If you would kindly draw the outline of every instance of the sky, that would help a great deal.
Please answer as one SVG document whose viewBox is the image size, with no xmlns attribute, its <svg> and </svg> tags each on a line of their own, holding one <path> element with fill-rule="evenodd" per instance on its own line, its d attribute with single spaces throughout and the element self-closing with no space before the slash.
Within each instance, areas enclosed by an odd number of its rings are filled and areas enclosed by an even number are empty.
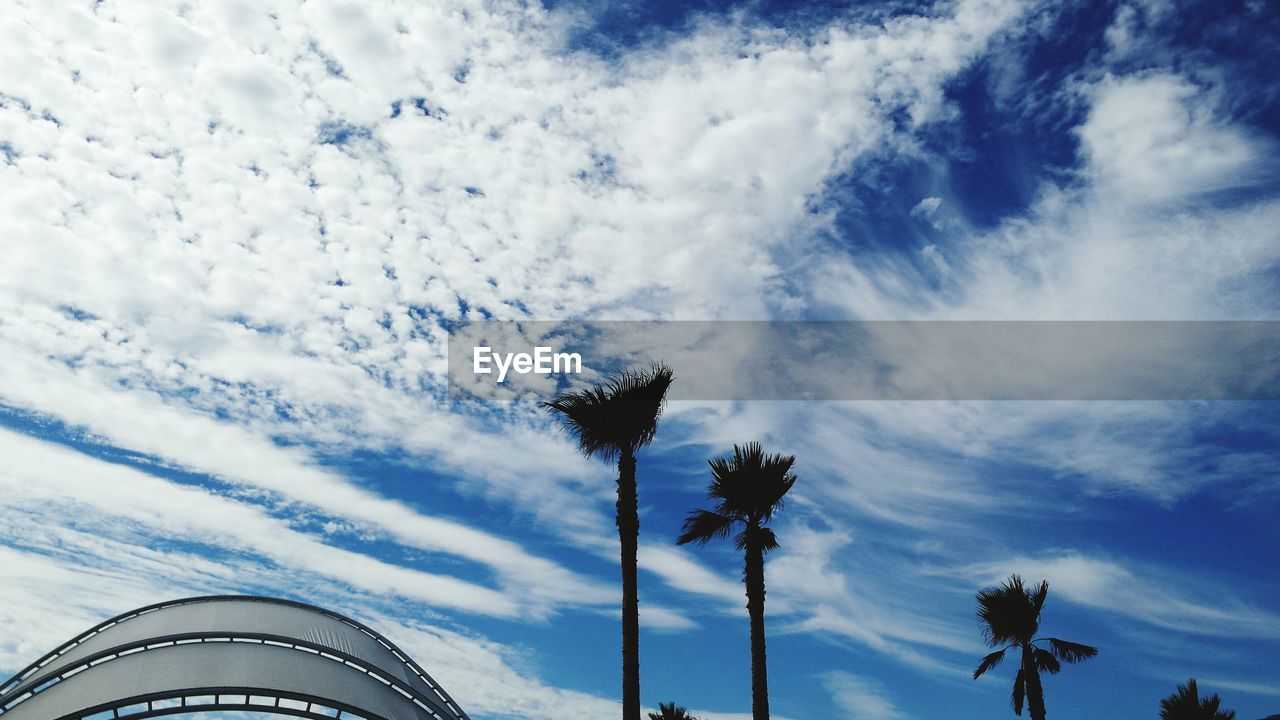
<svg viewBox="0 0 1280 720">
<path fill-rule="evenodd" d="M 465 320 L 1280 320 L 1280 13 L 1271 2 L 1022 0 L 808 4 L 518 2 L 5 0 L 0 32 L 0 674 L 8 675 L 102 618 L 187 594 L 257 593 L 309 601 L 358 618 L 402 646 L 476 719 L 618 716 L 619 598 L 612 467 L 586 458 L 532 403 L 461 407 L 445 393 L 447 329 Z M 1010 667 L 970 679 L 984 650 L 973 594 L 1013 572 L 1050 581 L 1044 631 L 1101 648 L 1097 658 L 1044 680 L 1051 718 L 1156 718 L 1159 700 L 1192 675 L 1246 720 L 1280 712 L 1280 408 L 1273 402 L 672 402 L 639 464 L 642 699 L 647 709 L 673 699 L 706 720 L 750 718 L 749 655 L 740 559 L 731 546 L 675 547 L 683 515 L 704 501 L 708 459 L 751 439 L 796 457 L 797 486 L 774 524 L 781 546 L 767 560 L 770 706 L 778 719 L 996 718 L 1009 713 Z"/>
</svg>

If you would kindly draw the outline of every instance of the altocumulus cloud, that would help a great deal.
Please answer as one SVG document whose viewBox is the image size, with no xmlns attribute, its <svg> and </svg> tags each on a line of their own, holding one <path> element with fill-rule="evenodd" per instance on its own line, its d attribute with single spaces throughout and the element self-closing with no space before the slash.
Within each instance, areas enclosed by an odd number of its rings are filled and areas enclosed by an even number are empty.
<svg viewBox="0 0 1280 720">
<path fill-rule="evenodd" d="M 568 46 L 571 18 L 533 3 L 463 3 L 16 3 L 0 22 L 0 233 L 6 248 L 0 271 L 0 403 L 73 428 L 82 445 L 117 448 L 151 462 L 131 469 L 4 431 L 4 501 L 5 625 L 27 629 L 0 644 L 0 662 L 11 669 L 97 618 L 163 596 L 220 589 L 348 597 L 346 610 L 376 619 L 480 716 L 612 715 L 611 699 L 542 681 L 536 653 L 480 634 L 479 624 L 613 611 L 608 472 L 580 459 L 528 408 L 483 415 L 453 411 L 443 396 L 445 337 L 451 322 L 482 318 L 923 318 L 1144 319 L 1275 317 L 1271 280 L 1280 202 L 1257 190 L 1275 179 L 1273 142 L 1221 113 L 1217 86 L 1184 68 L 1113 69 L 1107 64 L 1140 46 L 1132 9 L 1115 14 L 1109 51 L 1054 93 L 1053 101 L 1080 109 L 1075 168 L 1031 188 L 1032 204 L 988 228 L 951 224 L 955 237 L 928 247 L 932 278 L 895 253 L 831 247 L 838 230 L 829 184 L 852 171 L 922 153 L 915 134 L 958 113 L 945 88 L 1042 3 L 966 0 L 872 21 L 851 17 L 787 30 L 739 17 L 713 18 L 608 61 Z M 659 454 L 762 437 L 801 458 L 803 483 L 779 530 L 785 549 L 770 564 L 778 633 L 821 638 L 858 659 L 889 657 L 910 668 L 959 678 L 981 648 L 968 625 L 973 585 L 1020 567 L 1050 576 L 1064 605 L 1132 617 L 1131 583 L 1156 577 L 1161 592 L 1146 606 L 1156 625 L 1173 629 L 1208 618 L 1223 637 L 1248 635 L 1275 613 L 1240 597 L 1235 616 L 1212 614 L 1215 592 L 1181 593 L 1195 573 L 1158 573 L 1117 553 L 1084 553 L 1041 544 L 1013 521 L 1024 511 L 1062 520 L 1116 495 L 1164 508 L 1222 482 L 1266 498 L 1266 452 L 1205 459 L 1184 449 L 1201 431 L 1237 420 L 1228 407 L 931 404 L 777 407 L 714 405 L 674 407 Z M 640 556 L 655 593 L 645 620 L 654 629 L 691 632 L 740 613 L 733 559 L 650 545 Z M 449 489 L 482 499 L 500 517 L 453 517 L 385 494 L 322 461 L 355 451 L 400 451 Z M 885 682 L 841 671 L 799 677 L 852 717 L 904 716 Z M 930 191 L 916 214 L 936 222 L 963 204 Z M 369 549 L 378 542 L 440 561 L 427 569 Z M 1242 188 L 1256 192 L 1250 202 L 1213 201 Z M 675 610 L 694 596 L 712 601 L 705 610 Z M 1167 661 L 1187 645 L 1141 651 Z M 53 597 L 72 608 L 63 618 L 47 611 Z M 205 481 L 178 482 L 175 468 Z"/>
</svg>

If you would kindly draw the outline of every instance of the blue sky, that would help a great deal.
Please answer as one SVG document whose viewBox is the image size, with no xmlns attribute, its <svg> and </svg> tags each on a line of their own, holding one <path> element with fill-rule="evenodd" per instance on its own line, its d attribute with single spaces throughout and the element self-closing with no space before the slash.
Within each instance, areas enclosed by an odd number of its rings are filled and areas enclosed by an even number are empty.
<svg viewBox="0 0 1280 720">
<path fill-rule="evenodd" d="M 618 683 L 617 567 L 610 467 L 584 458 L 531 404 L 459 408 L 443 394 L 447 329 L 463 319 L 1277 319 L 1280 314 L 1280 96 L 1273 80 L 1280 16 L 1269 3 L 968 0 L 939 4 L 587 3 L 100 2 L 57 5 L 19 0 L 0 22 L 0 355 L 0 567 L 0 674 L 13 671 L 100 618 L 171 597 L 218 592 L 282 594 L 364 619 L 407 649 L 475 718 L 614 717 Z M 1012 572 L 1051 582 L 1045 629 L 1102 648 L 1098 658 L 1045 681 L 1051 718 L 1156 717 L 1159 699 L 1192 675 L 1248 720 L 1280 711 L 1279 408 L 1262 402 L 674 403 L 640 465 L 643 702 L 675 699 L 708 720 L 749 717 L 749 667 L 739 559 L 729 547 L 675 548 L 683 513 L 702 503 L 707 459 L 749 439 L 797 456 L 798 485 L 776 528 L 782 545 L 767 565 L 771 707 L 777 718 L 989 718 L 1008 714 L 1009 668 L 969 680 L 982 649 L 973 593 Z"/>
</svg>

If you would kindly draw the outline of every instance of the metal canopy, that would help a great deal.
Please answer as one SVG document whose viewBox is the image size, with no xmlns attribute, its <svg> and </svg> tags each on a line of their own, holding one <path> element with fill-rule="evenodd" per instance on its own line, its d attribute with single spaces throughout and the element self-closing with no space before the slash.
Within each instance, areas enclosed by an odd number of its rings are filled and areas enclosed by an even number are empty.
<svg viewBox="0 0 1280 720">
<path fill-rule="evenodd" d="M 0 719 L 15 720 L 139 719 L 183 712 L 222 710 L 249 710 L 302 717 L 378 720 L 470 720 L 441 687 L 391 642 L 360 623 L 321 608 L 285 600 L 246 596 L 214 596 L 184 599 L 145 607 L 109 620 L 57 648 L 0 686 Z"/>
</svg>

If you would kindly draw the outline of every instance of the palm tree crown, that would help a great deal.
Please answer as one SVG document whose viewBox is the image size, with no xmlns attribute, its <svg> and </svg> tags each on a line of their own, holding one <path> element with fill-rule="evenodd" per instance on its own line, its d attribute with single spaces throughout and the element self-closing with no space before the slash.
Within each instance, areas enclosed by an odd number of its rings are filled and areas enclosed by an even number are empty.
<svg viewBox="0 0 1280 720">
<path fill-rule="evenodd" d="M 647 369 L 626 371 L 609 377 L 604 384 L 585 390 L 565 394 L 541 405 L 557 414 L 563 427 L 578 440 L 580 451 L 587 456 L 613 462 L 624 455 L 633 454 L 650 443 L 654 438 L 667 391 L 673 380 L 673 370 L 657 362 Z"/>
<path fill-rule="evenodd" d="M 648 713 L 649 720 L 697 720 L 697 718 L 688 714 L 686 708 L 677 706 L 672 702 L 670 703 L 659 703 L 659 713 L 652 712 Z"/>
<path fill-rule="evenodd" d="M 1200 699 L 1196 680 L 1192 678 L 1184 685 L 1179 685 L 1176 692 L 1161 701 L 1160 720 L 1234 720 L 1236 713 L 1230 710 L 1220 709 L 1221 700 L 1216 693 L 1206 698 Z"/>
<path fill-rule="evenodd" d="M 999 649 L 985 656 L 973 674 L 974 680 L 1000 663 L 1009 649 L 1020 650 L 1022 658 L 1012 692 L 1012 704 L 1016 715 L 1021 715 L 1025 698 L 1033 720 L 1045 720 L 1045 711 L 1040 672 L 1055 674 L 1060 671 L 1062 662 L 1077 663 L 1097 655 L 1097 648 L 1054 638 L 1035 638 L 1039 630 L 1041 612 L 1048 594 L 1048 582 L 1044 581 L 1034 587 L 1025 586 L 1021 577 L 1015 574 L 999 586 L 983 589 L 977 595 L 978 613 L 986 645 Z M 1041 642 L 1047 644 L 1048 648 L 1040 647 Z"/>
<path fill-rule="evenodd" d="M 743 583 L 746 587 L 747 605 L 750 621 L 753 720 L 769 720 L 767 681 L 764 613 L 765 588 L 763 555 L 779 546 L 775 534 L 767 525 L 782 506 L 784 497 L 797 480 L 791 470 L 796 457 L 765 454 L 760 443 L 749 443 L 743 446 L 735 445 L 732 457 L 710 459 L 712 477 L 707 496 L 717 502 L 713 511 L 698 509 L 691 512 L 684 523 L 684 529 L 676 544 L 696 543 L 702 546 L 713 539 L 733 537 L 737 549 L 744 551 Z"/>
<path fill-rule="evenodd" d="M 765 454 L 760 443 L 754 442 L 741 446 L 734 445 L 733 457 L 709 459 L 713 479 L 708 488 L 708 497 L 716 501 L 715 511 L 699 510 L 692 511 L 684 524 L 684 530 L 676 544 L 694 543 L 704 545 L 713 539 L 727 538 L 736 528 L 735 545 L 740 551 L 756 545 L 766 552 L 779 546 L 772 530 L 765 525 L 783 505 L 784 497 L 797 480 L 790 471 L 796 457 Z"/>
<path fill-rule="evenodd" d="M 612 376 L 601 386 L 562 395 L 541 405 L 555 413 L 563 427 L 576 437 L 580 450 L 584 455 L 617 462 L 618 468 L 615 522 L 619 532 L 622 585 L 622 652 L 623 720 L 640 720 L 638 598 L 637 567 L 639 524 L 635 453 L 653 440 L 673 374 L 670 368 L 658 363 L 645 370 L 628 371 Z"/>
</svg>

